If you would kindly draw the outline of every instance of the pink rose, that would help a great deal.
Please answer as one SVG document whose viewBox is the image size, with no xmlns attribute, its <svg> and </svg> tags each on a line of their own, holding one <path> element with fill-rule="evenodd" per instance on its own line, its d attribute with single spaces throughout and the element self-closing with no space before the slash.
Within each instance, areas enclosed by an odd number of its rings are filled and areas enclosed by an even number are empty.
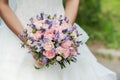
<svg viewBox="0 0 120 80">
<path fill-rule="evenodd" d="M 33 36 L 34 39 L 37 40 L 40 38 L 41 38 L 42 33 L 39 31 L 37 31 Z"/>
<path fill-rule="evenodd" d="M 44 35 L 45 35 L 45 37 L 51 40 L 52 39 L 56 36 L 54 35 L 52 30 L 47 30 Z"/>
<path fill-rule="evenodd" d="M 50 41 L 46 42 L 43 44 L 44 49 L 47 50 L 52 50 L 53 47 L 54 49 L 54 44 Z"/>
<path fill-rule="evenodd" d="M 69 57 L 70 56 L 70 52 L 69 49 L 64 49 L 63 56 L 65 58 Z"/>
<path fill-rule="evenodd" d="M 72 44 L 73 43 L 69 40 L 65 40 L 67 41 L 63 42 L 61 46 L 64 48 L 69 48 Z"/>
<path fill-rule="evenodd" d="M 54 54 L 52 50 L 47 50 L 43 52 L 43 56 L 44 55 L 49 59 L 51 59 L 55 57 L 55 52 Z"/>
</svg>

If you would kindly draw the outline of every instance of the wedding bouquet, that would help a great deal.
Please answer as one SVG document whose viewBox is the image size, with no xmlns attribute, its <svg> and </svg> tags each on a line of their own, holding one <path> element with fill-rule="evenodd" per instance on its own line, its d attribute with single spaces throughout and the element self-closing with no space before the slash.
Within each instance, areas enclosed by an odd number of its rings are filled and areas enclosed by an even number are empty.
<svg viewBox="0 0 120 80">
<path fill-rule="evenodd" d="M 59 16 L 56 15 L 52 16 L 42 13 L 39 14 L 41 15 L 37 15 L 35 19 L 33 18 L 30 19 L 30 23 L 26 25 L 28 26 L 23 32 L 22 37 L 26 38 L 27 42 L 27 45 L 29 45 L 29 53 L 31 53 L 33 54 L 35 59 L 41 62 L 42 65 L 35 65 L 35 69 L 36 67 L 37 69 L 43 66 L 44 65 L 48 67 L 51 65 L 58 64 L 63 68 L 66 67 L 66 63 L 76 62 L 76 56 L 79 55 L 78 51 L 77 49 L 80 44 L 81 40 L 80 42 L 78 38 L 79 35 L 75 25 L 74 26 L 70 25 L 68 19 L 65 17 L 61 15 Z"/>
</svg>

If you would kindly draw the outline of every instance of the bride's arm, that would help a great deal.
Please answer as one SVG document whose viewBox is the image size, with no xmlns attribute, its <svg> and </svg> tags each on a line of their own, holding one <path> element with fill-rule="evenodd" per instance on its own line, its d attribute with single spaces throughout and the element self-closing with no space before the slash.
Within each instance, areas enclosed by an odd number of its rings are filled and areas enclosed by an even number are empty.
<svg viewBox="0 0 120 80">
<path fill-rule="evenodd" d="M 79 5 L 79 0 L 66 0 L 65 10 L 65 14 L 69 20 L 71 24 L 74 24 L 77 14 Z"/>
<path fill-rule="evenodd" d="M 7 25 L 17 36 L 23 31 L 23 27 L 19 20 L 18 19 L 15 14 L 11 9 L 8 4 L 8 0 L 0 0 L 0 15 L 1 17 Z M 25 41 L 23 38 L 22 41 Z"/>
</svg>

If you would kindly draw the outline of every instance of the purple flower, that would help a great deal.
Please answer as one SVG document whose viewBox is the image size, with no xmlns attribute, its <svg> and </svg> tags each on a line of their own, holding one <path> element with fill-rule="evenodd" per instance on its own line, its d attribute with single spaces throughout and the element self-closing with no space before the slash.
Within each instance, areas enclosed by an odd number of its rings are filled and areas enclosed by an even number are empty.
<svg viewBox="0 0 120 80">
<path fill-rule="evenodd" d="M 51 50 L 55 53 L 56 53 L 56 49 L 54 48 Z"/>
<path fill-rule="evenodd" d="M 42 40 L 44 42 L 48 42 L 49 40 L 49 39 L 44 37 Z"/>
<path fill-rule="evenodd" d="M 52 24 L 52 21 L 48 19 L 46 21 L 45 19 L 45 24 L 49 24 L 48 25 Z"/>
<path fill-rule="evenodd" d="M 60 20 L 59 26 L 60 25 L 61 25 L 63 20 Z"/>
<path fill-rule="evenodd" d="M 42 28 L 40 29 L 42 33 L 46 31 L 46 29 Z"/>
<path fill-rule="evenodd" d="M 48 28 L 49 30 L 52 26 L 52 23 L 51 25 L 50 23 Z"/>
<path fill-rule="evenodd" d="M 63 32 L 62 33 L 66 34 L 65 33 L 69 30 L 67 29 L 65 29 L 61 31 Z"/>
<path fill-rule="evenodd" d="M 49 60 L 45 57 L 43 57 L 43 62 L 44 64 L 48 62 L 46 61 Z"/>
<path fill-rule="evenodd" d="M 34 19 L 32 18 L 29 19 L 32 23 Z"/>
<path fill-rule="evenodd" d="M 64 39 L 65 40 L 66 40 L 70 39 L 70 35 L 66 35 Z"/>
<path fill-rule="evenodd" d="M 64 21 L 67 21 L 67 17 L 64 17 Z"/>
<path fill-rule="evenodd" d="M 56 39 L 59 39 L 60 37 L 59 30 L 56 34 Z"/>
<path fill-rule="evenodd" d="M 36 17 L 37 20 L 40 20 L 41 18 L 38 14 Z"/>
<path fill-rule="evenodd" d="M 80 53 L 77 53 L 77 55 L 80 55 Z"/>
<path fill-rule="evenodd" d="M 28 37 L 29 40 L 34 41 L 33 37 Z"/>
<path fill-rule="evenodd" d="M 29 50 L 28 53 L 32 54 L 33 53 L 32 50 Z"/>
<path fill-rule="evenodd" d="M 57 14 L 53 14 L 55 15 L 52 17 L 56 18 L 57 16 Z"/>
<path fill-rule="evenodd" d="M 54 29 L 53 34 L 56 34 L 58 32 L 55 30 Z"/>
<path fill-rule="evenodd" d="M 36 29 L 36 26 L 33 24 L 30 25 L 32 29 Z"/>
<path fill-rule="evenodd" d="M 54 65 L 57 65 L 57 61 L 55 59 L 54 61 Z"/>
<path fill-rule="evenodd" d="M 42 21 L 44 18 L 44 13 L 40 13 L 40 17 Z"/>
</svg>

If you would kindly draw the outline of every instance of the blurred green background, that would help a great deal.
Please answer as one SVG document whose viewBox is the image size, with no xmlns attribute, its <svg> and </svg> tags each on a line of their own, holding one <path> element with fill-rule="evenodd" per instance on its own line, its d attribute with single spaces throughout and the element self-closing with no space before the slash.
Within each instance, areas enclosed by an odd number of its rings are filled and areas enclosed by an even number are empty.
<svg viewBox="0 0 120 80">
<path fill-rule="evenodd" d="M 87 32 L 90 37 L 89 42 L 88 40 L 88 44 L 94 42 L 94 41 L 102 44 L 103 45 L 104 45 L 109 48 L 118 48 L 116 49 L 120 48 L 120 10 L 119 8 L 120 4 L 120 0 L 80 0 L 80 4 L 78 14 L 78 18 L 77 16 L 76 22 Z M 94 43 L 93 45 L 95 45 Z"/>
<path fill-rule="evenodd" d="M 80 3 L 78 15 L 76 22 L 87 32 L 90 37 L 89 41 L 87 42 L 89 43 L 93 43 L 91 42 L 97 41 L 97 42 L 102 44 L 103 45 L 104 45 L 109 48 L 120 48 L 120 10 L 119 8 L 120 4 L 120 0 L 80 0 Z"/>
<path fill-rule="evenodd" d="M 88 34 L 90 37 L 87 43 L 89 48 L 96 57 L 98 61 L 108 68 L 115 72 L 116 72 L 118 80 L 120 80 L 120 68 L 119 70 L 120 62 L 120 0 L 80 0 L 80 4 L 78 14 L 76 21 Z"/>
</svg>

